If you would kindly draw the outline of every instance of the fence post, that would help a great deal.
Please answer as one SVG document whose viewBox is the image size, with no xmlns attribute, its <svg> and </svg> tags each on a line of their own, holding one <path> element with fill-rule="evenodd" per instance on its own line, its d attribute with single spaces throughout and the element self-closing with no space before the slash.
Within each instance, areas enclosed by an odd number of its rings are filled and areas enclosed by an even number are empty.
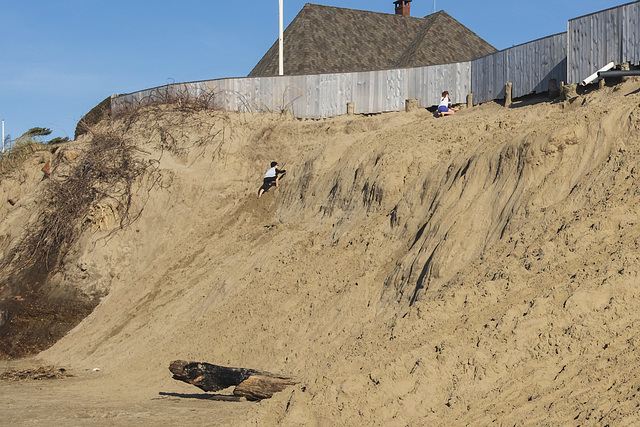
<svg viewBox="0 0 640 427">
<path fill-rule="evenodd" d="M 418 109 L 418 103 L 417 99 L 407 99 L 409 100 L 405 100 L 405 111 L 408 112 L 413 111 Z"/>
<path fill-rule="evenodd" d="M 512 102 L 512 84 L 511 82 L 507 82 L 505 86 L 505 100 L 504 107 L 509 108 Z"/>
<path fill-rule="evenodd" d="M 577 84 L 563 84 L 562 87 L 562 96 L 563 100 L 570 100 L 577 97 L 578 96 L 577 91 Z"/>
<path fill-rule="evenodd" d="M 621 64 L 620 69 L 623 71 L 629 71 L 630 69 L 630 64 L 629 62 L 625 62 Z M 627 76 L 623 76 L 622 78 L 622 82 L 625 82 L 629 80 L 629 77 Z"/>
<path fill-rule="evenodd" d="M 559 90 L 556 79 L 550 79 L 549 81 L 548 94 L 549 98 L 552 99 L 556 99 L 559 95 Z"/>
<path fill-rule="evenodd" d="M 473 93 L 469 92 L 467 96 L 467 108 L 471 109 L 472 107 L 473 109 Z"/>
<path fill-rule="evenodd" d="M 355 109 L 355 103 L 353 102 L 348 102 L 347 105 L 347 114 L 350 115 L 354 115 Z"/>
</svg>

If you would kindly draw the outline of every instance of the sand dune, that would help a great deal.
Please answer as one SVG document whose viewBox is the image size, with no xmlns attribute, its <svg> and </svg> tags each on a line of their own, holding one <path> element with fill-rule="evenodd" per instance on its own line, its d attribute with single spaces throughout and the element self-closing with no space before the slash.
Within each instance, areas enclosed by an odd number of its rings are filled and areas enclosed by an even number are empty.
<svg viewBox="0 0 640 427">
<path fill-rule="evenodd" d="M 0 383 L 2 408 L 12 426 L 51 419 L 61 424 L 134 425 L 490 425 L 632 425 L 639 422 L 640 368 L 637 349 L 640 319 L 639 254 L 640 82 L 636 80 L 583 94 L 573 101 L 523 100 L 506 109 L 492 102 L 439 120 L 426 110 L 361 117 L 346 116 L 323 120 L 299 120 L 285 116 L 151 109 L 132 122 L 105 123 L 139 148 L 137 158 L 150 165 L 134 189 L 132 211 L 141 214 L 132 224 L 120 229 L 117 214 L 105 204 L 64 260 L 64 269 L 51 278 L 52 286 L 104 297 L 89 316 L 36 358 L 0 363 L 8 367 L 44 364 L 66 367 L 76 377 L 39 383 Z M 194 387 L 173 380 L 167 368 L 175 358 L 264 370 L 298 378 L 300 383 L 260 403 L 211 400 Z M 0 246 L 6 255 L 39 205 L 41 156 L 0 184 L 3 195 L 20 202 L 1 207 Z M 273 159 L 288 171 L 280 186 L 256 198 L 262 176 Z M 91 139 L 88 135 L 65 148 L 82 152 Z"/>
</svg>

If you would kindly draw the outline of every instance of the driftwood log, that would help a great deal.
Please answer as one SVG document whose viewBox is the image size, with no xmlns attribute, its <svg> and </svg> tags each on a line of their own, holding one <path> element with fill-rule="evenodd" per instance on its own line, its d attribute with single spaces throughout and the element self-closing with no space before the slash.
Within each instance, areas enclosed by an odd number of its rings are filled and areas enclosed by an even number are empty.
<svg viewBox="0 0 640 427">
<path fill-rule="evenodd" d="M 178 360 L 171 362 L 169 369 L 173 374 L 174 379 L 188 383 L 208 392 L 218 391 L 236 385 L 233 394 L 237 396 L 242 396 L 250 400 L 259 400 L 269 398 L 275 393 L 283 390 L 287 387 L 298 383 L 294 379 L 280 376 L 267 372 L 250 369 L 227 367 L 201 362 L 190 362 Z"/>
</svg>

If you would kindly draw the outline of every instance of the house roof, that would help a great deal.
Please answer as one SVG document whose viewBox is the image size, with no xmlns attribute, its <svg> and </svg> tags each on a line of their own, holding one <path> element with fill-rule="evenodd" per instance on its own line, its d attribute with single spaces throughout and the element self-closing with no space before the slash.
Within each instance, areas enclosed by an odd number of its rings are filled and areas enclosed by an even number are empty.
<svg viewBox="0 0 640 427">
<path fill-rule="evenodd" d="M 349 72 L 415 67 L 467 61 L 495 52 L 495 48 L 443 11 L 432 14 L 422 18 L 318 5 L 307 3 L 284 32 L 284 74 L 290 75 Z M 250 73 L 249 77 L 278 75 L 279 61 L 278 44 L 277 40 Z"/>
</svg>

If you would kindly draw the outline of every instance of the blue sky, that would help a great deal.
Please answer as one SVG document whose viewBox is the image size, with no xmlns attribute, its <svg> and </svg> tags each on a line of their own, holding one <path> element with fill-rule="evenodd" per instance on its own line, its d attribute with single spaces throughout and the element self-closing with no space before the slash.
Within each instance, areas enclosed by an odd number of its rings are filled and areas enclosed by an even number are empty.
<svg viewBox="0 0 640 427">
<path fill-rule="evenodd" d="M 126 93 L 170 83 L 246 76 L 278 37 L 278 0 L 184 0 L 178 1 L 152 0 L 8 0 L 0 9 L 0 118 L 5 119 L 5 133 L 15 139 L 31 127 L 48 127 L 53 131 L 50 137 L 73 137 L 78 120 L 103 99 L 115 93 Z M 565 31 L 569 19 L 623 4 L 629 1 L 601 0 L 544 0 L 534 1 L 500 0 L 490 1 L 468 0 L 436 0 L 436 9 L 445 11 L 497 48 L 502 49 Z M 394 13 L 393 0 L 315 0 L 317 4 L 386 13 Z M 284 0 L 284 23 L 286 27 L 307 2 L 303 0 Z M 412 0 L 411 16 L 422 17 L 434 11 L 434 0 Z"/>
</svg>

